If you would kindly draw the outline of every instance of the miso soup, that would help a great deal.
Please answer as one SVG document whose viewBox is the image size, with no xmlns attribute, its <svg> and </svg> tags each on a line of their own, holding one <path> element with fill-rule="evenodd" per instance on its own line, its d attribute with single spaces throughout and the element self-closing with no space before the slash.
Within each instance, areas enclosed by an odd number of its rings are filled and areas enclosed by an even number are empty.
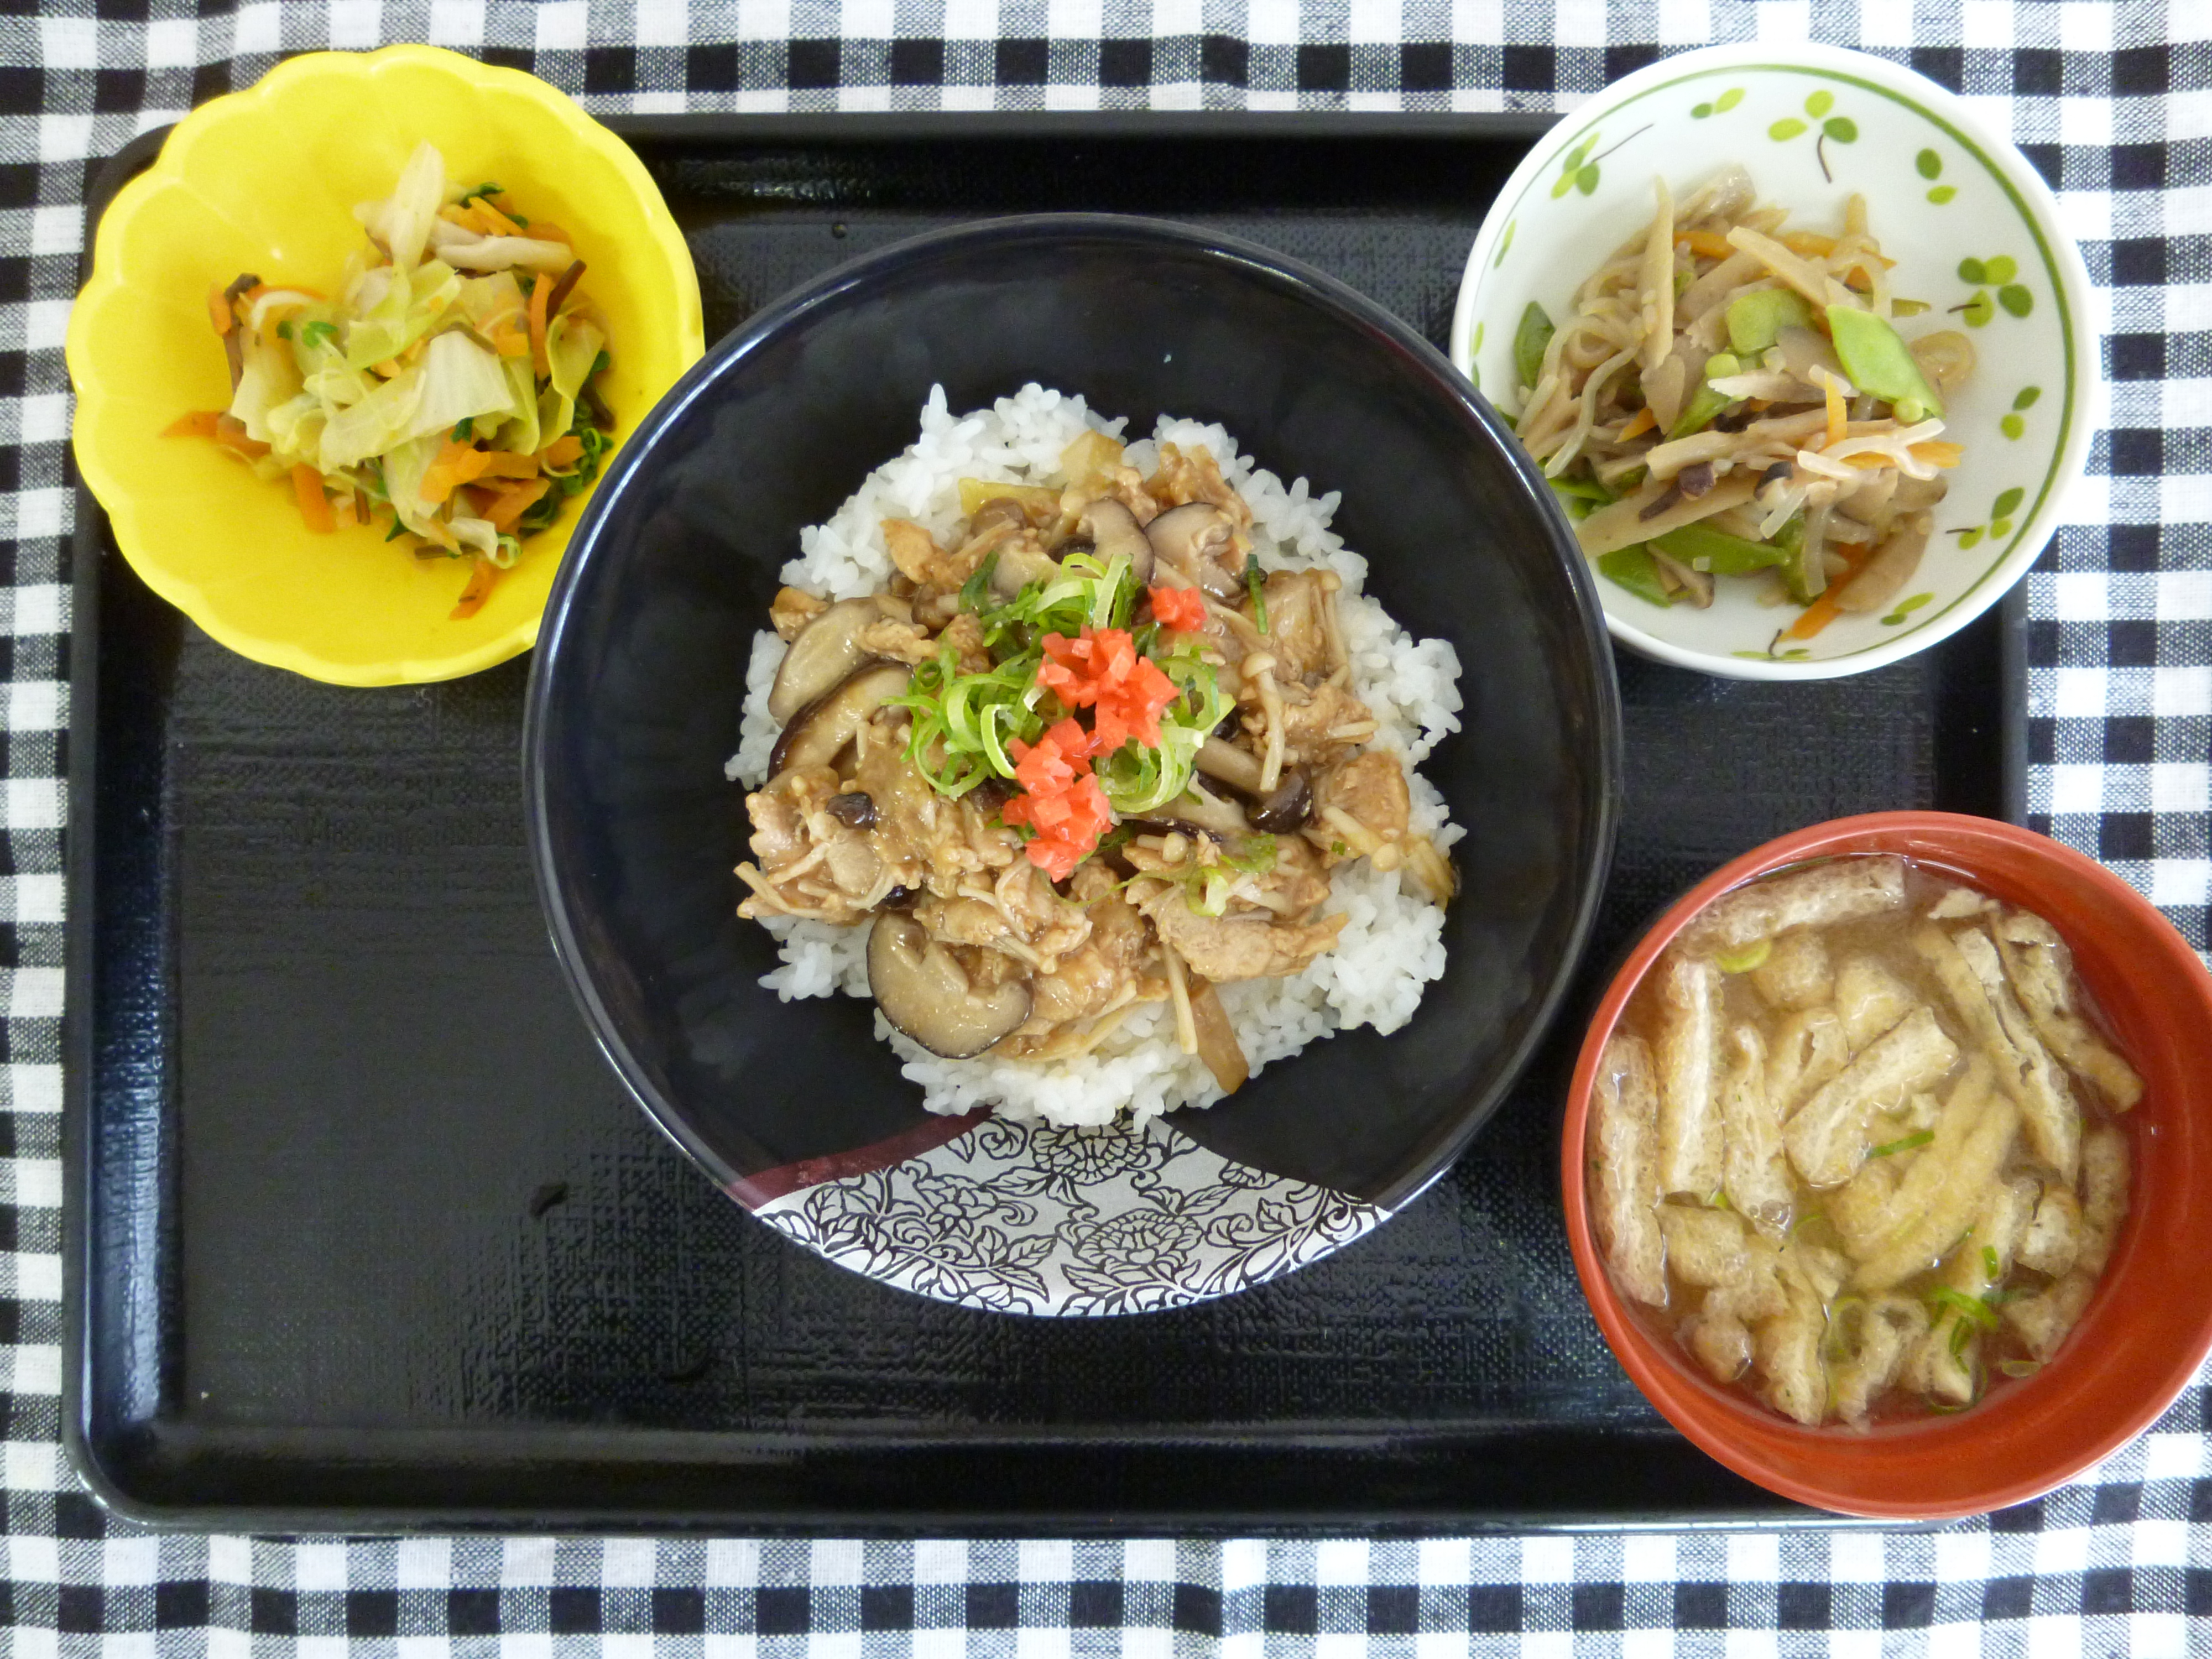
<svg viewBox="0 0 2212 1659">
<path fill-rule="evenodd" d="M 2142 1097 L 2142 1083 L 2103 1032 L 2062 940 L 2045 921 L 1898 857 L 1835 859 L 1745 885 L 1707 906 L 1644 976 L 1603 1055 L 1592 1102 L 1589 1182 L 1597 1235 L 1616 1285 L 1706 1370 L 1802 1424 L 1847 1423 L 1971 1407 L 2001 1379 L 2030 1375 L 2056 1352 L 2082 1313 L 2108 1261 L 2129 1201 L 2130 1142 L 2118 1120 Z"/>
</svg>

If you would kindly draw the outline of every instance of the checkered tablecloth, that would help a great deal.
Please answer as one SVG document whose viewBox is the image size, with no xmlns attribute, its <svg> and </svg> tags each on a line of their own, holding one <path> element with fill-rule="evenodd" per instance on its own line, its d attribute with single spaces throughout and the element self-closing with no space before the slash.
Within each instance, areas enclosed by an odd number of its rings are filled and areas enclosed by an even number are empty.
<svg viewBox="0 0 2212 1659">
<path fill-rule="evenodd" d="M 1402 1542 L 698 1542 L 497 1539 L 315 1541 L 155 1536 L 108 1520 L 82 1492 L 59 1453 L 61 920 L 69 396 L 61 347 L 96 165 L 136 133 L 254 80 L 287 52 L 424 38 L 538 71 L 597 111 L 1130 108 L 1558 109 L 1662 52 L 1721 39 L 1819 39 L 1876 50 L 1961 91 L 2053 181 L 2094 280 L 2112 399 L 2072 518 L 2031 578 L 2031 808 L 2035 824 L 2106 860 L 2147 891 L 2201 951 L 2206 945 L 2212 672 L 2212 10 L 2136 0 L 2012 4 L 2007 0 L 1659 0 L 1540 7 L 1434 0 L 1343 0 L 1304 8 L 1200 0 L 853 0 L 850 4 L 469 0 L 184 6 L 167 1 L 3 0 L 0 14 L 0 533 L 11 564 L 0 599 L 7 702 L 0 944 L 6 1048 L 0 1079 L 0 1382 L 4 1392 L 0 1654 L 294 1651 L 351 1638 L 381 1651 L 455 1647 L 547 1653 L 595 1638 L 693 1652 L 1547 1652 L 2180 1653 L 2212 1648 L 2212 1430 L 2202 1379 L 2145 1439 L 2044 1502 L 1931 1532 L 1498 1538 Z"/>
</svg>

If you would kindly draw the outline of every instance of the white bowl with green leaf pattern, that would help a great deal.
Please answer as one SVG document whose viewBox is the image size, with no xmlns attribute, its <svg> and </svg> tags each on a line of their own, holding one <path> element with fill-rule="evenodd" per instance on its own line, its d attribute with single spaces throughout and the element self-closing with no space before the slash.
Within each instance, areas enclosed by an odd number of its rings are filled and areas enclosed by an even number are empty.
<svg viewBox="0 0 2212 1659">
<path fill-rule="evenodd" d="M 1869 55 L 1820 46 L 1747 45 L 1711 47 L 1662 60 L 1609 86 L 1545 134 L 1504 185 L 1473 244 L 1449 341 L 1452 361 L 1510 414 L 1519 412 L 1514 334 L 1532 301 L 1559 319 L 1584 278 L 1650 220 L 1655 176 L 1663 176 L 1678 199 L 1730 161 L 1745 165 L 1763 201 L 1790 209 L 1791 228 L 1834 231 L 1852 191 L 1865 196 L 1870 229 L 1890 259 L 1892 292 L 1929 302 L 1930 312 L 1899 325 L 1907 337 L 1940 327 L 1960 328 L 1977 348 L 1975 372 L 1947 401 L 1945 437 L 1963 446 L 1926 557 L 1896 602 L 1881 614 L 1842 615 L 1808 641 L 1780 637 L 1797 609 L 1760 605 L 1753 582 L 1723 579 L 1711 607 L 1659 606 L 1602 578 L 1598 582 L 1612 635 L 1640 653 L 1721 676 L 1773 679 L 1819 678 L 1865 672 L 1924 649 L 1973 620 L 2023 575 L 2055 532 L 2068 490 L 2083 471 L 2099 388 L 2087 275 L 2050 191 L 2015 148 L 1970 115 L 1958 98 L 1917 74 Z"/>
</svg>

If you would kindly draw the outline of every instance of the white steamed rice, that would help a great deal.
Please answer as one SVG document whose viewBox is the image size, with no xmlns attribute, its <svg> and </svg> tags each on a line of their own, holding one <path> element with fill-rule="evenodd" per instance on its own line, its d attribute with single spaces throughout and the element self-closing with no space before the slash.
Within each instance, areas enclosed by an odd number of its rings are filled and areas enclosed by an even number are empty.
<svg viewBox="0 0 2212 1659">
<path fill-rule="evenodd" d="M 1448 641 L 1414 639 L 1362 591 L 1368 564 L 1327 528 L 1340 499 L 1255 467 L 1220 426 L 1161 417 L 1151 438 L 1128 444 L 1127 463 L 1150 474 L 1161 441 L 1206 449 L 1254 512 L 1255 556 L 1263 569 L 1328 568 L 1343 580 L 1339 609 L 1351 657 L 1353 689 L 1380 724 L 1374 743 L 1406 762 L 1412 796 L 1411 829 L 1447 850 L 1462 835 L 1435 787 L 1413 769 L 1444 735 L 1459 728 L 1459 661 Z M 957 483 L 963 477 L 1028 483 L 1052 476 L 1066 446 L 1088 428 L 1121 438 L 1125 420 L 1102 420 L 1080 398 L 1030 385 L 986 410 L 953 416 L 939 386 L 922 410 L 917 442 L 871 474 L 828 523 L 801 531 L 799 556 L 781 570 L 783 582 L 833 600 L 876 592 L 893 572 L 880 527 L 884 518 L 909 518 L 944 542 L 961 517 Z M 1400 872 L 1379 872 L 1363 860 L 1338 866 L 1323 912 L 1348 915 L 1337 945 L 1294 976 L 1226 983 L 1218 989 L 1254 1072 L 1341 1029 L 1367 1024 L 1385 1034 L 1404 1026 L 1444 965 L 1441 910 L 1402 886 Z M 954 1062 L 928 1054 L 876 1016 L 876 1033 L 891 1044 L 930 1110 L 954 1115 L 993 1103 L 1005 1115 L 1065 1125 L 1105 1125 L 1126 1108 L 1136 1123 L 1178 1107 L 1212 1105 L 1223 1093 L 1200 1060 L 1177 1049 L 1169 1005 L 1141 1006 L 1091 1055 L 1042 1065 L 982 1057 Z M 761 981 L 785 1000 L 838 994 L 866 998 L 866 929 L 781 917 L 766 920 L 783 961 Z M 787 647 L 771 629 L 757 633 L 748 672 L 740 747 L 725 770 L 750 789 L 761 784 L 779 726 L 766 713 L 767 695 Z"/>
</svg>

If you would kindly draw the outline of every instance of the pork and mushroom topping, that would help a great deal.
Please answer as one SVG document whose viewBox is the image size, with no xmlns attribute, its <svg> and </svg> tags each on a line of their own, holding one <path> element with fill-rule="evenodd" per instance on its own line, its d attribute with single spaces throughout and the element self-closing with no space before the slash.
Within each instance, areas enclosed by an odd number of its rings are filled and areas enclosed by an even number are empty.
<svg viewBox="0 0 2212 1659">
<path fill-rule="evenodd" d="M 1129 465 L 1118 442 L 1092 431 L 1061 456 L 1061 478 L 1033 485 L 962 482 L 963 519 L 947 531 L 896 518 L 883 524 L 895 575 L 882 592 L 831 604 L 786 588 L 770 614 L 789 647 L 771 693 L 771 712 L 787 721 L 764 784 L 746 798 L 753 825 L 741 915 L 870 927 L 869 982 L 888 1021 L 939 1055 L 1048 1061 L 1089 1052 L 1138 1006 L 1172 1003 L 1179 1039 L 1230 1090 L 1249 1073 L 1216 986 L 1296 972 L 1334 945 L 1346 917 L 1329 912 L 1333 871 L 1355 859 L 1407 871 L 1417 890 L 1441 904 L 1454 885 L 1445 857 L 1409 827 L 1407 782 L 1397 757 L 1367 745 L 1377 726 L 1352 691 L 1334 573 L 1258 568 L 1249 509 L 1205 449 L 1163 444 L 1152 477 Z"/>
</svg>

